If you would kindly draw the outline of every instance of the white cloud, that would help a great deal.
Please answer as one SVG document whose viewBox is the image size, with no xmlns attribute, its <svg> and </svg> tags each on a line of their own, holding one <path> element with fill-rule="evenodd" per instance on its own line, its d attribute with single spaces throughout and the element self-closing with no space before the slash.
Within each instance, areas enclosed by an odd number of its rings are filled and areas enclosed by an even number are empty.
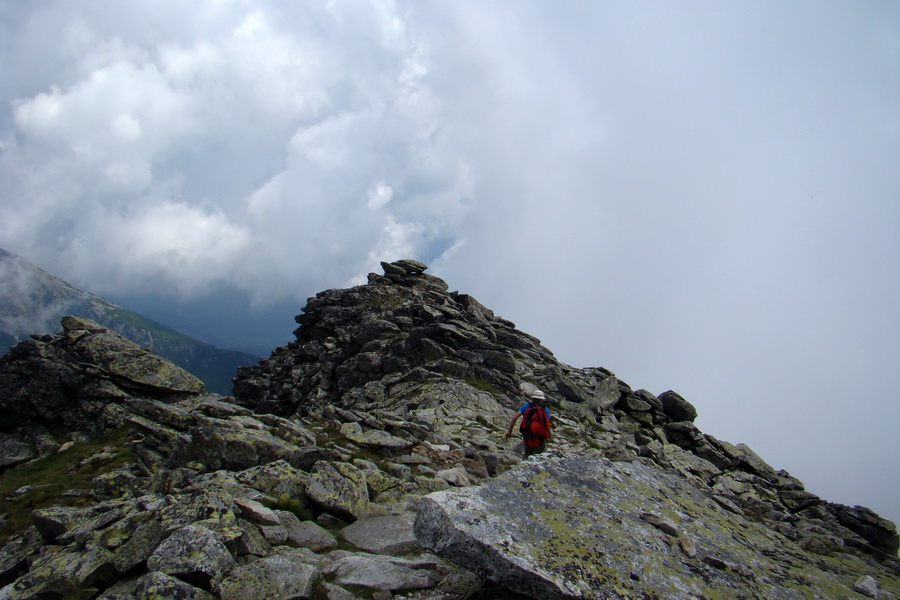
<svg viewBox="0 0 900 600">
<path fill-rule="evenodd" d="M 393 196 L 393 191 L 392 187 L 383 181 L 379 181 L 370 188 L 368 194 L 368 207 L 372 210 L 377 210 L 382 208 L 390 202 Z"/>
<path fill-rule="evenodd" d="M 209 282 L 231 282 L 234 276 L 231 267 L 249 246 L 249 232 L 231 222 L 217 211 L 209 212 L 177 202 L 161 200 L 117 215 L 105 214 L 94 220 L 86 219 L 74 233 L 75 237 L 67 249 L 70 262 L 74 264 L 78 278 L 98 282 L 96 288 L 103 293 L 118 293 L 161 286 L 174 296 L 188 296 L 204 290 Z"/>
<path fill-rule="evenodd" d="M 164 22 L 159 14 L 137 6 L 114 19 L 86 9 L 61 27 L 52 12 L 32 15 L 36 24 L 65 30 L 66 44 L 58 71 L 42 92 L 14 99 L 15 146 L 6 153 L 6 173 L 15 173 L 6 193 L 19 199 L 7 210 L 3 233 L 8 243 L 34 258 L 63 263 L 71 274 L 87 273 L 98 290 L 157 285 L 144 269 L 90 267 L 95 258 L 86 246 L 71 252 L 85 231 L 112 230 L 126 223 L 129 236 L 112 236 L 102 246 L 121 243 L 128 247 L 101 261 L 133 259 L 143 232 L 158 231 L 160 252 L 140 251 L 141 262 L 160 261 L 159 274 L 181 291 L 199 291 L 218 280 L 222 271 L 232 270 L 236 285 L 257 290 L 263 286 L 272 300 L 297 291 L 299 282 L 310 280 L 306 263 L 321 264 L 314 254 L 323 252 L 350 270 L 366 262 L 374 248 L 401 244 L 412 252 L 440 253 L 431 238 L 456 225 L 467 207 L 459 203 L 461 160 L 441 133 L 441 103 L 429 88 L 426 52 L 411 38 L 400 10 L 393 3 L 341 2 L 305 7 L 237 2 L 228 4 L 197 3 L 195 9 L 170 3 L 170 35 L 148 34 L 136 28 L 141 21 Z M 176 220 L 200 214 L 220 232 L 240 232 L 256 250 L 233 265 L 231 253 L 209 253 L 206 270 L 193 269 L 183 258 L 192 246 L 176 247 L 163 226 L 182 231 L 176 223 L 159 222 L 161 214 L 173 219 L 173 205 L 183 209 Z M 419 231 L 419 236 L 398 235 L 397 228 Z M 27 209 L 41 195 L 41 210 Z M 200 248 L 218 246 L 204 236 Z M 68 259 L 52 258 L 61 250 Z"/>
</svg>

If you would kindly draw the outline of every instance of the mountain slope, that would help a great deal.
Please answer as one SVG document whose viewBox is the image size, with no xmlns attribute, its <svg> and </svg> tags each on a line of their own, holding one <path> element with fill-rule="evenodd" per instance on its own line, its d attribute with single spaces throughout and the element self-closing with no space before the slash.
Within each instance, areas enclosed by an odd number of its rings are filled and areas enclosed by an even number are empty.
<svg viewBox="0 0 900 600">
<path fill-rule="evenodd" d="M 195 378 L 88 319 L 64 318 L 62 333 L 25 340 L 0 359 L 0 499 L 0 545 L 0 599 L 79 598 L 99 600 L 158 597 L 219 599 L 272 598 L 455 600 L 536 600 L 752 598 L 897 598 L 900 594 L 897 527 L 864 508 L 835 505 L 806 492 L 800 481 L 767 465 L 750 448 L 722 441 L 698 431 L 694 407 L 677 393 L 634 390 L 605 368 L 575 369 L 559 362 L 536 340 L 465 294 L 455 293 L 414 260 L 385 264 L 385 276 L 371 274 L 367 285 L 321 292 L 304 306 L 296 339 L 253 367 L 241 368 L 233 399 L 203 392 Z M 536 388 L 542 389 L 552 406 L 554 429 L 549 452 L 524 459 L 506 434 L 512 414 Z"/>
<path fill-rule="evenodd" d="M 247 353 L 220 349 L 127 310 L 100 297 L 79 289 L 60 279 L 51 275 L 20 257 L 0 248 L 0 353 L 5 352 L 15 343 L 32 335 L 53 333 L 60 330 L 60 319 L 66 314 L 91 319 L 141 346 L 146 347 L 192 373 L 204 382 L 210 391 L 226 395 L 231 393 L 231 380 L 240 366 L 254 364 L 259 358 Z"/>
</svg>

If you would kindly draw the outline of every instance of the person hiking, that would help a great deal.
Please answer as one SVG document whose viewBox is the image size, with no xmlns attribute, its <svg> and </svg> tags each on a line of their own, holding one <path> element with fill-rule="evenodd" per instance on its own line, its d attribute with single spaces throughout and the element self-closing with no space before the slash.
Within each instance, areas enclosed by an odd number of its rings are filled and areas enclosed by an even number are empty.
<svg viewBox="0 0 900 600">
<path fill-rule="evenodd" d="M 544 406 L 545 396 L 541 390 L 535 390 L 527 402 L 522 406 L 511 420 L 505 438 L 509 439 L 519 418 L 523 416 L 523 422 L 520 428 L 524 441 L 524 456 L 545 452 L 547 440 L 551 438 L 551 415 L 549 409 Z"/>
</svg>

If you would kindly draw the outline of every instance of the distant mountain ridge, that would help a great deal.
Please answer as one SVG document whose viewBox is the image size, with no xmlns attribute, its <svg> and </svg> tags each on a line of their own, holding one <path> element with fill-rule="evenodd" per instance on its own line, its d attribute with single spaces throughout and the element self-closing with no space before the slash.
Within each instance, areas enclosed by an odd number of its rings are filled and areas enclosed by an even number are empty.
<svg viewBox="0 0 900 600">
<path fill-rule="evenodd" d="M 60 329 L 60 319 L 66 314 L 91 319 L 141 346 L 149 349 L 191 373 L 203 381 L 209 391 L 224 395 L 231 395 L 231 378 L 236 375 L 238 367 L 255 364 L 260 357 L 244 352 L 220 349 L 130 311 L 103 298 L 80 289 L 52 275 L 13 253 L 0 248 L 0 355 L 16 343 L 34 334 L 57 333 Z"/>
</svg>

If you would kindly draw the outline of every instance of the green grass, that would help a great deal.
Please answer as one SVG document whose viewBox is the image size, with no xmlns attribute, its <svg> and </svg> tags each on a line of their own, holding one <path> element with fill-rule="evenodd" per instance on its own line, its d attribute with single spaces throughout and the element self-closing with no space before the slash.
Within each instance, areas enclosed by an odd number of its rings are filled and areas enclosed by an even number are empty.
<svg viewBox="0 0 900 600">
<path fill-rule="evenodd" d="M 292 513 L 302 521 L 311 520 L 315 520 L 316 516 L 316 512 L 309 502 L 290 497 L 288 494 L 283 494 L 268 505 L 270 509 L 287 511 Z"/>
<path fill-rule="evenodd" d="M 64 493 L 73 489 L 91 489 L 93 477 L 122 466 L 132 459 L 131 449 L 124 444 L 130 439 L 129 429 L 124 427 L 113 431 L 102 437 L 85 442 L 79 442 L 64 452 L 54 452 L 46 456 L 10 469 L 0 474 L 0 499 L 2 506 L 3 517 L 0 521 L 0 543 L 7 541 L 10 537 L 21 533 L 31 525 L 31 512 L 35 509 L 56 505 L 75 506 L 84 505 L 92 501 L 92 497 L 64 497 Z M 112 456 L 103 460 L 90 462 L 83 465 L 79 463 L 105 450 Z M 25 486 L 36 487 L 14 498 L 9 498 L 10 494 Z"/>
<path fill-rule="evenodd" d="M 464 381 L 473 388 L 489 393 L 494 396 L 502 396 L 502 393 L 488 380 L 480 378 L 465 378 Z"/>
</svg>

